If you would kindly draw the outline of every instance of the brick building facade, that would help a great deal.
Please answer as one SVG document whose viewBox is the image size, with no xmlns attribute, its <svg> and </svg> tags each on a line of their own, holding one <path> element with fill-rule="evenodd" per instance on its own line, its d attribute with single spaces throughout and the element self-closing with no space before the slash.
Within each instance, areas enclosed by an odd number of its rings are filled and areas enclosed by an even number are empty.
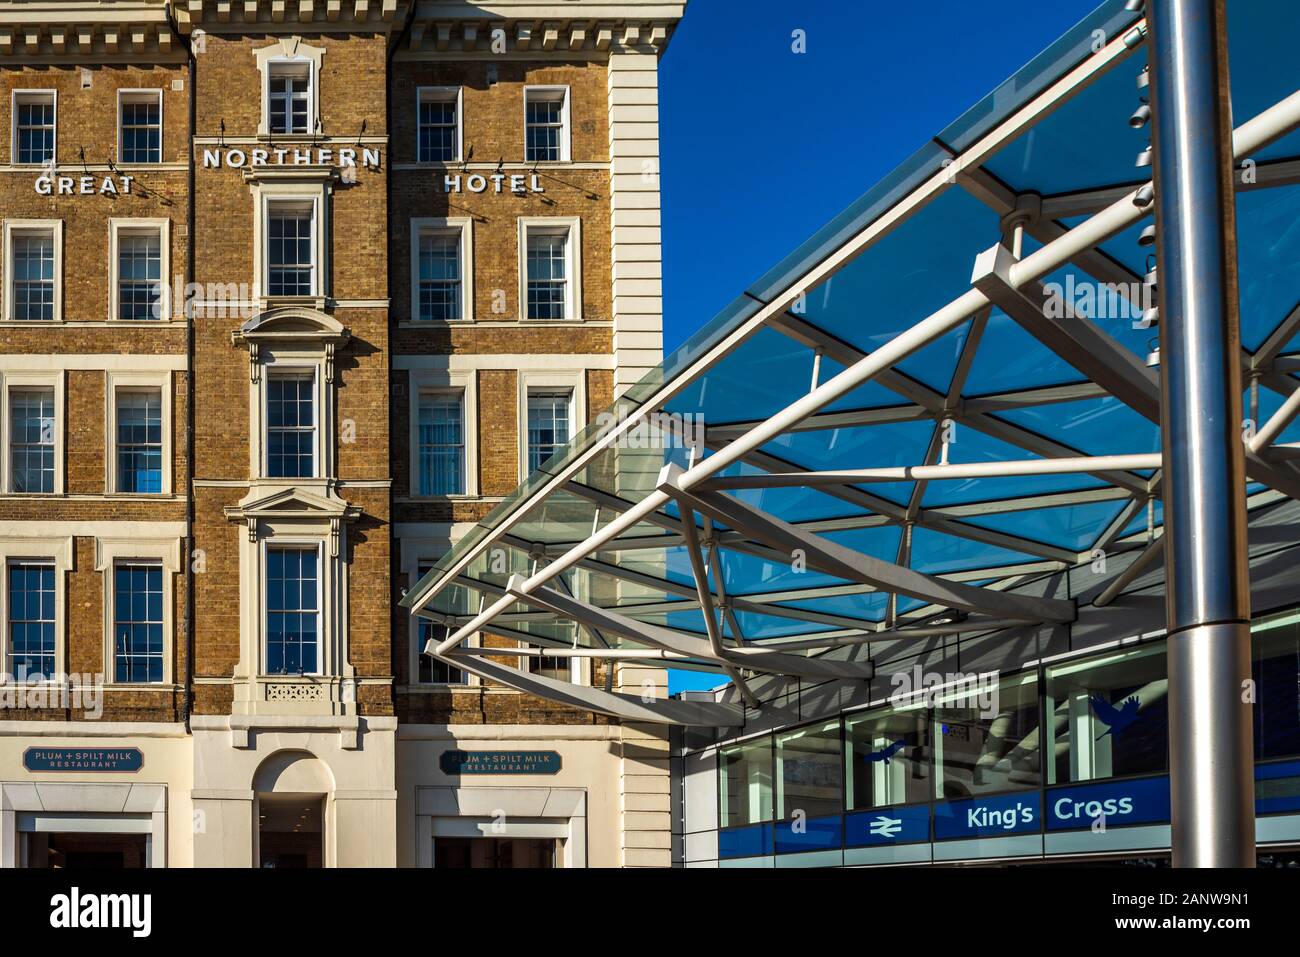
<svg viewBox="0 0 1300 957">
<path fill-rule="evenodd" d="M 0 862 L 7 867 L 108 860 L 156 866 L 423 866 L 464 863 L 655 866 L 669 864 L 667 742 L 660 733 L 555 705 L 450 669 L 420 653 L 434 626 L 415 622 L 397 604 L 404 590 L 543 460 L 658 361 L 660 349 L 657 67 L 682 3 L 401 0 L 119 0 L 99 2 L 0 2 L 0 74 L 11 134 L 0 146 L 3 241 L 0 334 L 0 552 L 5 639 L 0 724 Z M 543 774 L 448 772 L 447 754 L 545 752 Z M 606 682 L 602 669 L 542 657 L 533 664 L 579 682 Z M 629 668 L 609 681 L 663 689 L 663 672 Z"/>
</svg>

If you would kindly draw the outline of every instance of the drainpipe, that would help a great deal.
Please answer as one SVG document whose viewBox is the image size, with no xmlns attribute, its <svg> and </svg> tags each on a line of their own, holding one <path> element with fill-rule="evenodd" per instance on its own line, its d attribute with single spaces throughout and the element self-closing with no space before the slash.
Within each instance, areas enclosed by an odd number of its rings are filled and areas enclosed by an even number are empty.
<svg viewBox="0 0 1300 957">
<path fill-rule="evenodd" d="M 194 701 L 195 616 L 194 612 L 195 586 L 192 561 L 194 548 L 193 531 L 195 510 L 194 503 L 195 361 L 194 319 L 188 302 L 184 302 L 186 325 L 187 402 L 185 437 L 185 499 L 186 503 L 184 571 L 186 600 L 185 605 L 186 667 L 184 698 L 184 724 L 187 735 L 191 733 L 191 717 Z M 170 3 L 166 8 L 166 16 L 174 35 L 187 51 L 187 81 L 189 95 L 187 145 L 187 210 L 185 290 L 191 289 L 194 281 L 195 231 L 196 220 L 194 142 L 196 118 L 196 62 L 191 42 L 178 28 Z"/>
<path fill-rule="evenodd" d="M 1148 0 L 1158 263 L 1167 585 L 1170 771 L 1173 863 L 1175 867 L 1255 867 L 1254 775 L 1250 677 L 1250 600 L 1247 540 L 1234 193 L 1225 0 Z"/>
</svg>

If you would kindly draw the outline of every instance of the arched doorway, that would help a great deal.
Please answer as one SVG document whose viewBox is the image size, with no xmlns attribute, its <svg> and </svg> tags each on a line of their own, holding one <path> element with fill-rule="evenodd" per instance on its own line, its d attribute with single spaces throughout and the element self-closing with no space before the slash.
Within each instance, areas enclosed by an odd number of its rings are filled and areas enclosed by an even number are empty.
<svg viewBox="0 0 1300 957">
<path fill-rule="evenodd" d="M 306 751 L 284 751 L 271 755 L 259 767 L 253 779 L 255 795 L 255 859 L 257 866 L 265 868 L 313 868 L 330 866 L 332 856 L 328 841 L 333 819 L 332 796 L 334 788 L 333 778 L 325 763 Z"/>
</svg>

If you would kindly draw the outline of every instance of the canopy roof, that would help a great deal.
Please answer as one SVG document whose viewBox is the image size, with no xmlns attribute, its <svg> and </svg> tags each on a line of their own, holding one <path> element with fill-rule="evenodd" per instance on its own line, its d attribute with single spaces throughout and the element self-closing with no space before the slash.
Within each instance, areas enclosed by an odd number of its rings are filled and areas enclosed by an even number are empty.
<svg viewBox="0 0 1300 957">
<path fill-rule="evenodd" d="M 752 671 L 830 677 L 870 676 L 868 643 L 928 633 L 990 631 L 1017 623 L 1072 620 L 1078 609 L 1025 585 L 1096 556 L 1147 549 L 1146 562 L 1158 556 L 1161 524 L 1158 327 L 1142 321 L 1154 248 L 1138 242 L 1151 220 L 1150 168 L 1134 163 L 1150 136 L 1127 121 L 1145 93 L 1137 81 L 1146 64 L 1145 22 L 1116 0 L 1105 3 L 767 273 L 540 469 L 445 556 L 406 597 L 403 604 L 448 625 L 438 653 L 495 681 L 627 718 L 731 724 L 730 713 L 575 687 L 491 663 L 463 641 L 481 629 L 541 646 L 612 658 L 650 657 L 741 678 Z M 1300 496 L 1295 409 L 1300 400 L 1300 95 L 1292 60 L 1300 6 L 1283 0 L 1230 0 L 1230 61 L 1235 137 L 1241 324 L 1251 506 Z"/>
</svg>

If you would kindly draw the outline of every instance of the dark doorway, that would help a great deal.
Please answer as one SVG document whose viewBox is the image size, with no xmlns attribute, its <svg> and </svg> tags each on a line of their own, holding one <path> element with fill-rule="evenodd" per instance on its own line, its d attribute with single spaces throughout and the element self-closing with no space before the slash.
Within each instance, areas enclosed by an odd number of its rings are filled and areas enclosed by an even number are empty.
<svg viewBox="0 0 1300 957">
<path fill-rule="evenodd" d="M 315 797 L 296 797 L 265 795 L 259 797 L 259 866 L 263 868 L 323 868 L 323 799 Z"/>
<path fill-rule="evenodd" d="M 148 836 L 140 834 L 55 833 L 40 832 L 25 834 L 27 867 L 41 869 L 134 869 L 147 867 Z"/>
<path fill-rule="evenodd" d="M 556 866 L 557 843 L 554 839 L 494 838 L 440 838 L 435 838 L 434 857 L 434 868 L 467 869 L 548 869 Z"/>
</svg>

